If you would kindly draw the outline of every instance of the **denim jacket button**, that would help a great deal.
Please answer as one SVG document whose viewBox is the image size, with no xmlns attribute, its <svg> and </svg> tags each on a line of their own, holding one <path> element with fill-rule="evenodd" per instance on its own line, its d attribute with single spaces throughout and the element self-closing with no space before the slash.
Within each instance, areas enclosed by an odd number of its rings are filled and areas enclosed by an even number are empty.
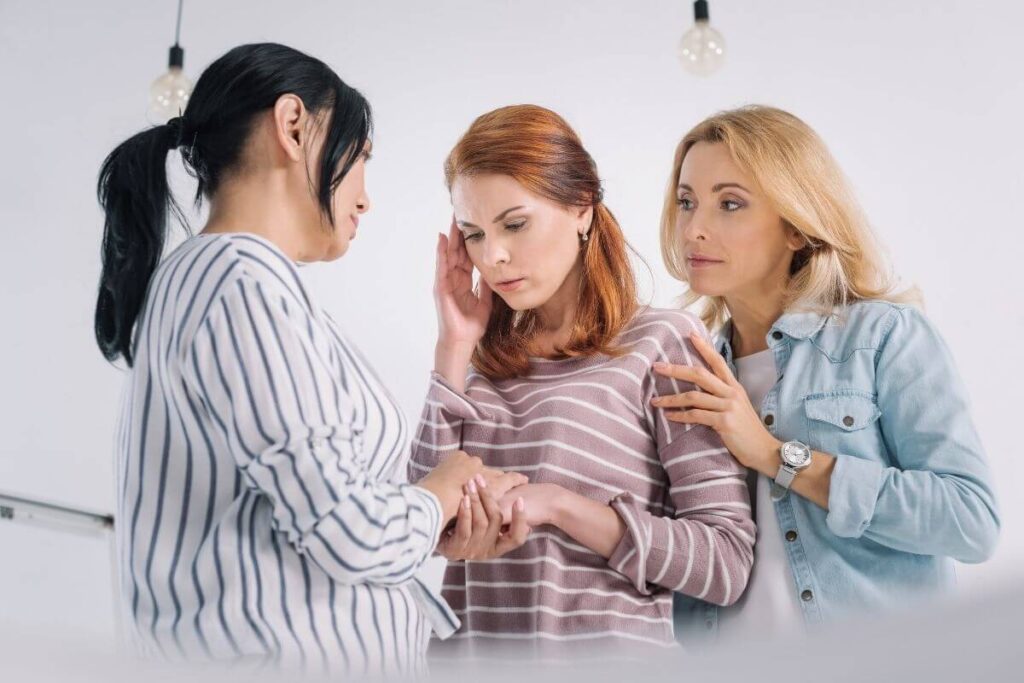
<svg viewBox="0 0 1024 683">
<path fill-rule="evenodd" d="M 854 422 L 854 418 L 851 416 L 845 416 L 843 419 L 843 424 L 848 427 L 849 427 L 853 426 Z"/>
<path fill-rule="evenodd" d="M 764 421 L 765 425 L 770 426 L 774 423 L 774 416 L 771 414 L 769 414 L 764 417 Z"/>
<path fill-rule="evenodd" d="M 801 599 L 806 602 L 810 602 L 813 598 L 813 594 L 811 590 L 804 590 L 801 594 Z"/>
<path fill-rule="evenodd" d="M 785 533 L 785 537 L 787 541 L 792 542 L 796 540 L 798 536 L 797 530 L 789 530 Z"/>
<path fill-rule="evenodd" d="M 781 340 L 783 336 L 783 334 L 779 331 L 777 330 L 772 332 L 772 338 L 776 340 Z"/>
</svg>

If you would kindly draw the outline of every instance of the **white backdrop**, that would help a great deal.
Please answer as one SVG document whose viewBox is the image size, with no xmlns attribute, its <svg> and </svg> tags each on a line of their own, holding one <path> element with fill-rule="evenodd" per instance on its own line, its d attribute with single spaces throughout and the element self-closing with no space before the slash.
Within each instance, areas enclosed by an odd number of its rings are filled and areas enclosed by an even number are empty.
<svg viewBox="0 0 1024 683">
<path fill-rule="evenodd" d="M 962 369 L 1002 498 L 1004 530 L 997 556 L 985 565 L 962 568 L 963 593 L 971 598 L 1018 580 L 1024 553 L 1024 467 L 1019 456 L 1020 390 L 1024 384 L 1019 355 L 1024 328 L 1020 278 L 1024 223 L 1017 202 L 1024 194 L 1022 6 L 1018 3 L 906 0 L 896 3 L 712 0 L 712 23 L 725 34 L 729 54 L 723 71 L 706 80 L 686 75 L 675 59 L 675 44 L 692 19 L 691 2 L 564 0 L 389 2 L 186 1 L 182 35 L 187 71 L 194 79 L 205 65 L 235 44 L 267 40 L 286 43 L 324 59 L 371 100 L 376 116 L 375 158 L 367 174 L 372 207 L 349 254 L 342 261 L 306 269 L 322 300 L 358 341 L 415 421 L 426 386 L 435 329 L 431 290 L 433 241 L 450 216 L 440 168 L 447 151 L 475 116 L 499 105 L 530 102 L 552 107 L 577 128 L 603 172 L 607 202 L 654 273 L 640 272 L 643 291 L 657 304 L 670 306 L 680 287 L 665 275 L 658 252 L 657 220 L 674 144 L 700 118 L 722 108 L 754 102 L 778 105 L 800 115 L 821 133 L 847 172 L 900 273 L 925 290 L 929 313 L 942 329 Z M 93 194 L 99 163 L 115 144 L 145 125 L 148 85 L 165 67 L 176 12 L 176 2 L 0 0 L 0 129 L 4 138 L 0 174 L 0 311 L 0 489 L 105 510 L 113 510 L 112 435 L 121 374 L 103 361 L 91 337 L 102 219 Z M 6 532 L 0 524 L 0 621 L 43 623 L 39 610 L 54 610 L 66 625 L 106 630 L 110 615 L 96 615 L 96 601 L 56 601 L 51 574 L 35 588 L 19 588 L 37 565 L 67 566 L 64 591 L 110 591 L 102 551 L 87 563 L 56 536 Z M 176 173 L 186 203 L 192 186 Z"/>
</svg>

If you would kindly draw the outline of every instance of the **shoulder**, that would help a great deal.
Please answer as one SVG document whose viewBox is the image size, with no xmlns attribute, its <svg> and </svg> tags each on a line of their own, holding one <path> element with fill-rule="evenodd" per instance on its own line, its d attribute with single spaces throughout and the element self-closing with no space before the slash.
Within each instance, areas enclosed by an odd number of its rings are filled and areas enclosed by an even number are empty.
<svg viewBox="0 0 1024 683">
<path fill-rule="evenodd" d="M 911 304 L 890 302 L 883 300 L 863 300 L 848 305 L 838 310 L 832 317 L 835 324 L 846 329 L 848 333 L 861 338 L 864 342 L 877 347 L 883 342 L 897 324 L 928 325 L 928 321 L 919 307 Z"/>
<path fill-rule="evenodd" d="M 240 233 L 206 235 L 194 250 L 201 253 L 202 269 L 207 275 L 202 284 L 209 299 L 237 298 L 237 292 L 244 290 L 259 291 L 268 299 L 281 301 L 286 308 L 313 310 L 312 301 L 296 266 L 274 243 L 255 235 Z"/>
<path fill-rule="evenodd" d="M 649 307 L 644 307 L 639 309 L 630 322 L 623 330 L 622 337 L 631 337 L 654 334 L 660 336 L 684 339 L 694 332 L 708 339 L 708 331 L 698 316 L 686 310 Z"/>
<path fill-rule="evenodd" d="M 649 355 L 652 360 L 668 360 L 675 363 L 684 362 L 691 364 L 695 354 L 694 348 L 689 338 L 693 332 L 710 341 L 708 331 L 698 316 L 685 310 L 644 307 L 639 310 L 620 335 L 620 342 L 636 351 Z"/>
<path fill-rule="evenodd" d="M 843 357 L 857 350 L 879 350 L 885 346 L 895 331 L 902 330 L 932 330 L 931 324 L 921 310 L 914 305 L 880 300 L 865 300 L 853 303 L 836 310 L 828 319 L 815 340 L 816 345 L 833 357 Z"/>
<path fill-rule="evenodd" d="M 178 313 L 180 331 L 177 336 L 179 348 L 184 349 L 205 325 L 221 326 L 225 317 L 237 322 L 245 320 L 286 321 L 295 325 L 297 329 L 305 329 L 304 321 L 317 319 L 310 298 L 294 264 L 272 243 L 254 235 L 231 233 L 196 237 L 182 245 L 168 260 L 175 277 L 181 281 Z"/>
</svg>

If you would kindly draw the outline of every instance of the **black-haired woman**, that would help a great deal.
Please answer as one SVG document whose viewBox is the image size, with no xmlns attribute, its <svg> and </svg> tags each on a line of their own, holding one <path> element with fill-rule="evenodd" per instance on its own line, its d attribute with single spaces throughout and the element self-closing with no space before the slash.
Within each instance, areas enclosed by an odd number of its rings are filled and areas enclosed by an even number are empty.
<svg viewBox="0 0 1024 683">
<path fill-rule="evenodd" d="M 126 140 L 103 162 L 98 193 L 106 214 L 102 272 L 95 320 L 98 345 L 109 360 L 123 359 L 129 367 L 117 441 L 118 545 L 122 593 L 136 642 L 143 651 L 172 658 L 251 659 L 366 675 L 420 672 L 431 626 L 444 637 L 458 625 L 450 610 L 413 576 L 436 548 L 441 530 L 462 509 L 470 478 L 486 477 L 494 494 L 521 482 L 522 477 L 483 470 L 479 460 L 458 452 L 417 487 L 395 481 L 406 465 L 408 429 L 398 406 L 337 325 L 313 300 L 294 264 L 342 257 L 368 204 L 363 178 L 372 127 L 368 102 L 322 62 L 279 44 L 254 44 L 232 49 L 204 71 L 182 116 Z M 179 147 L 198 184 L 198 198 L 210 201 L 206 227 L 163 259 L 168 212 L 177 208 L 168 188 L 165 165 L 168 152 Z M 519 519 L 511 531 L 490 540 L 498 552 L 523 541 L 525 532 Z"/>
</svg>

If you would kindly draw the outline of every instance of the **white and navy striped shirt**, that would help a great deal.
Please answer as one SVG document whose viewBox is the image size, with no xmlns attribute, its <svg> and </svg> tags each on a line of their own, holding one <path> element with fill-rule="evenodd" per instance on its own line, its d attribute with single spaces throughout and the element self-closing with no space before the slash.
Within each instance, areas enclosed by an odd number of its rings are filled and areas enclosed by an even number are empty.
<svg viewBox="0 0 1024 683">
<path fill-rule="evenodd" d="M 314 671 L 339 670 L 359 674 L 400 674 L 421 672 L 431 626 L 445 637 L 459 625 L 451 611 L 413 576 L 434 550 L 442 522 L 439 500 L 424 489 L 398 482 L 406 467 L 408 431 L 402 412 L 363 359 L 326 313 L 313 304 L 294 264 L 271 242 L 251 234 L 192 236 L 157 268 L 136 328 L 135 363 L 128 376 L 117 442 L 117 535 L 122 592 L 129 622 L 142 652 L 175 659 L 257 659 Z"/>
</svg>

